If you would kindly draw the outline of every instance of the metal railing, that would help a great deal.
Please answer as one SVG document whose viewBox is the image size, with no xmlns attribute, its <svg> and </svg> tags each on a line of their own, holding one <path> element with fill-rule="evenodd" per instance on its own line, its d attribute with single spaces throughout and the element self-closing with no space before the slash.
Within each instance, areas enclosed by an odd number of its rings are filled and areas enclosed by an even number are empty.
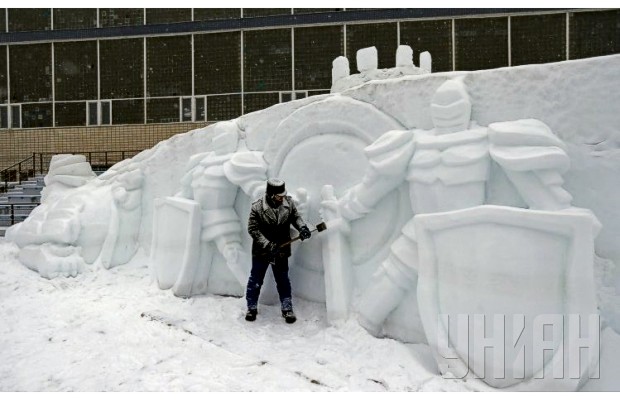
<svg viewBox="0 0 620 400">
<path fill-rule="evenodd" d="M 0 171 L 0 180 L 2 183 L 0 186 L 0 193 L 6 193 L 10 188 L 10 183 L 20 184 L 24 181 L 34 178 L 37 174 L 47 174 L 52 156 L 59 154 L 84 154 L 94 171 L 105 171 L 113 165 L 127 158 L 135 155 L 143 150 L 120 150 L 118 151 L 70 151 L 61 153 L 55 152 L 33 152 L 32 155 Z"/>
<path fill-rule="evenodd" d="M 13 225 L 17 222 L 21 222 L 22 221 L 17 221 L 18 217 L 27 217 L 35 207 L 41 204 L 39 200 L 31 203 L 20 203 L 0 204 L 0 217 L 8 216 L 9 227 Z M 23 210 L 15 209 L 25 206 L 30 207 L 35 206 L 31 209 L 28 209 L 28 211 Z M 0 226 L 5 226 L 4 224 L 0 224 Z M 22 213 L 18 212 L 22 211 Z"/>
<path fill-rule="evenodd" d="M 0 212 L 0 215 L 8 215 L 4 212 L 8 207 L 9 211 L 8 214 L 10 217 L 10 224 L 11 226 L 15 224 L 15 210 L 14 208 L 15 204 L 2 204 L 1 203 L 0 208 L 4 211 Z"/>
<path fill-rule="evenodd" d="M 124 150 L 122 151 L 92 151 L 84 152 L 76 151 L 60 153 L 46 152 L 34 152 L 31 156 L 0 171 L 0 180 L 2 180 L 2 184 L 0 184 L 0 194 L 7 194 L 13 183 L 18 185 L 34 177 L 38 174 L 43 175 L 49 171 L 49 164 L 53 156 L 57 154 L 83 154 L 91 165 L 93 171 L 105 171 L 113 165 L 131 156 L 138 154 L 141 150 Z M 32 196 L 32 202 L 4 203 L 0 203 L 0 220 L 4 222 L 1 226 L 9 222 L 11 226 L 27 217 L 31 212 L 33 208 L 41 204 L 38 196 Z"/>
</svg>

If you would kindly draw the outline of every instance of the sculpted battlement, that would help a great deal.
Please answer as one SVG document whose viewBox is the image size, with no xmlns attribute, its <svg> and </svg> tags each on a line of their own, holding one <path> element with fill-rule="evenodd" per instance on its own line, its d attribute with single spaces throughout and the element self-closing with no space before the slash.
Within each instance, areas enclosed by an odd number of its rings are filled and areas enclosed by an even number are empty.
<svg viewBox="0 0 620 400">
<path fill-rule="evenodd" d="M 350 74 L 349 60 L 343 56 L 337 57 L 332 64 L 332 85 L 331 92 L 336 93 L 372 80 L 379 80 L 395 78 L 410 75 L 417 75 L 430 73 L 432 69 L 432 59 L 430 53 L 426 51 L 420 54 L 419 61 L 419 67 L 415 66 L 413 60 L 413 51 L 411 47 L 406 45 L 400 45 L 397 49 L 395 67 L 384 69 L 378 69 L 378 53 L 376 47 L 370 47 L 358 50 L 356 56 L 356 63 L 359 73 L 357 74 Z"/>
</svg>

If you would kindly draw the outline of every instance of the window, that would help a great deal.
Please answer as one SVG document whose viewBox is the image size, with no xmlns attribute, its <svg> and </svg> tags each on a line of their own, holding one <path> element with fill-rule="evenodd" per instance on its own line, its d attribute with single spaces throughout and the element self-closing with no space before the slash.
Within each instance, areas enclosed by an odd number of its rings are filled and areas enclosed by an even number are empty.
<svg viewBox="0 0 620 400">
<path fill-rule="evenodd" d="M 87 123 L 90 127 L 90 125 L 110 125 L 112 120 L 111 111 L 111 100 L 98 101 L 88 102 L 87 117 Z"/>
<path fill-rule="evenodd" d="M 36 31 L 49 30 L 51 27 L 51 9 L 47 8 L 8 8 L 8 16 L 9 32 L 28 31 Z"/>
<path fill-rule="evenodd" d="M 111 108 L 114 113 L 110 112 L 112 124 L 116 125 L 125 124 L 144 124 L 144 101 L 140 99 L 140 100 L 135 99 L 133 100 L 113 100 Z"/>
<path fill-rule="evenodd" d="M 333 60 L 344 53 L 343 42 L 343 30 L 342 26 L 321 26 L 323 27 L 295 28 L 294 32 L 295 52 L 295 89 L 324 89 L 331 88 L 331 81 L 332 77 L 331 73 Z"/>
<path fill-rule="evenodd" d="M 620 10 L 610 10 L 608 11 L 578 12 L 570 13 L 570 59 L 577 59 L 591 57 L 608 55 L 620 52 Z"/>
<path fill-rule="evenodd" d="M 276 15 L 291 15 L 291 8 L 243 8 L 243 18 L 252 17 L 262 17 Z"/>
<path fill-rule="evenodd" d="M 278 92 L 270 92 L 266 93 L 249 93 L 244 94 L 244 115 L 249 113 L 267 108 L 280 102 L 280 96 Z"/>
<path fill-rule="evenodd" d="M 187 35 L 181 36 L 159 37 L 151 37 L 147 38 L 147 95 L 150 97 L 192 95 L 191 72 L 192 67 L 191 58 L 191 36 Z"/>
<path fill-rule="evenodd" d="M 195 120 L 198 121 L 205 121 L 206 119 L 206 97 L 204 96 L 200 96 L 195 98 Z"/>
<path fill-rule="evenodd" d="M 293 91 L 295 92 L 287 91 L 282 91 L 284 92 L 280 92 L 280 100 L 279 102 L 281 103 L 293 100 L 302 99 L 308 97 L 308 92 L 306 91 Z"/>
<path fill-rule="evenodd" d="M 100 104 L 101 115 L 101 119 L 100 124 L 103 125 L 110 125 L 112 120 L 112 102 L 110 101 L 101 101 Z"/>
<path fill-rule="evenodd" d="M 100 18 L 99 22 L 101 27 L 129 26 L 134 25 L 144 25 L 144 9 L 140 8 L 116 8 L 112 9 L 108 8 L 106 9 L 99 9 L 99 14 Z"/>
<path fill-rule="evenodd" d="M 195 94 L 237 93 L 241 91 L 241 36 L 240 32 L 226 32 L 224 33 L 198 34 L 194 36 L 195 89 Z"/>
<path fill-rule="evenodd" d="M 291 29 L 273 29 L 269 30 L 250 31 L 244 32 L 244 92 L 251 92 L 292 90 L 292 66 Z"/>
<path fill-rule="evenodd" d="M 167 123 L 205 121 L 206 111 L 206 96 L 202 96 L 194 97 L 187 96 L 176 98 L 159 98 L 147 100 L 147 114 L 148 116 L 147 123 Z"/>
<path fill-rule="evenodd" d="M 81 41 L 77 42 L 55 43 L 54 48 L 54 68 L 55 101 L 85 100 L 97 98 L 97 46 L 96 41 Z"/>
<path fill-rule="evenodd" d="M 180 111 L 181 111 L 180 120 L 182 122 L 190 122 L 194 120 L 194 114 L 192 105 L 193 101 L 193 97 L 182 97 L 180 100 L 181 104 Z"/>
<path fill-rule="evenodd" d="M 52 97 L 51 84 L 52 86 L 51 44 L 47 43 L 45 44 L 11 45 L 9 50 L 10 66 L 10 90 L 12 103 L 20 103 L 44 101 L 51 101 Z"/>
<path fill-rule="evenodd" d="M 337 8 L 294 8 L 294 14 L 309 14 L 316 13 L 333 12 L 340 11 L 343 9 Z"/>
<path fill-rule="evenodd" d="M 180 103 L 179 98 L 156 98 L 156 99 L 147 99 L 147 123 L 166 123 L 179 122 L 180 118 Z"/>
<path fill-rule="evenodd" d="M 101 98 L 115 99 L 140 98 L 144 96 L 144 81 L 143 77 L 144 61 L 144 39 L 136 39 L 100 40 L 100 74 Z"/>
<path fill-rule="evenodd" d="M 0 106 L 0 128 L 8 128 L 9 124 L 8 117 L 8 106 Z"/>
<path fill-rule="evenodd" d="M 433 72 L 452 71 L 452 20 L 430 20 L 428 21 L 422 21 L 400 22 L 400 44 L 405 45 L 409 45 L 413 51 L 413 64 L 419 67 L 419 57 L 421 53 L 427 51 L 431 54 L 432 60 L 432 68 Z"/>
<path fill-rule="evenodd" d="M 58 103 L 55 103 L 55 126 L 86 126 L 86 102 L 72 102 Z"/>
<path fill-rule="evenodd" d="M 97 9 L 92 8 L 88 9 L 62 8 L 55 8 L 53 14 L 53 26 L 54 30 L 63 29 L 73 29 L 96 28 L 97 20 Z"/>
<path fill-rule="evenodd" d="M 11 105 L 10 123 L 10 127 L 13 128 L 20 128 L 22 127 L 21 120 L 21 105 Z"/>
<path fill-rule="evenodd" d="M 358 50 L 369 47 L 376 47 L 378 55 L 378 68 L 391 68 L 395 67 L 395 60 L 397 45 L 397 23 L 382 23 L 380 24 L 371 24 L 347 25 L 347 35 L 346 39 L 347 43 L 347 57 L 349 60 L 351 72 L 353 74 L 358 72 L 356 57 Z"/>
<path fill-rule="evenodd" d="M 194 8 L 194 21 L 212 20 L 231 19 L 236 19 L 241 17 L 241 9 L 227 8 L 222 8 L 202 9 Z"/>
<path fill-rule="evenodd" d="M 30 104 L 21 104 L 21 117 L 22 115 L 21 128 L 53 127 L 53 123 L 52 116 L 53 112 L 52 107 L 52 103 L 30 103 Z M 20 113 L 14 112 L 14 118 L 16 117 Z M 15 126 L 16 119 L 14 119 L 12 124 Z"/>
<path fill-rule="evenodd" d="M 182 22 L 187 21 L 191 21 L 192 14 L 190 8 L 146 8 L 146 24 L 160 24 Z"/>
<path fill-rule="evenodd" d="M 217 95 L 207 96 L 206 108 L 208 121 L 223 121 L 236 118 L 241 115 L 241 95 L 237 94 L 230 95 Z"/>
<path fill-rule="evenodd" d="M 98 125 L 98 102 L 88 102 L 87 119 L 87 125 Z"/>
<path fill-rule="evenodd" d="M 0 128 L 21 128 L 21 105 L 0 105 Z"/>
<path fill-rule="evenodd" d="M 455 20 L 456 60 L 456 70 L 463 71 L 470 71 L 496 68 L 508 66 L 508 36 L 507 31 L 508 21 L 508 17 L 499 17 L 497 18 L 469 18 Z"/>
<path fill-rule="evenodd" d="M 0 104 L 8 102 L 7 69 L 7 46 L 0 46 Z M 0 12 L 0 18 L 2 15 Z"/>
<path fill-rule="evenodd" d="M 562 61 L 566 59 L 566 15 L 561 14 L 523 16 L 511 17 L 511 65 L 515 66 L 519 65 Z"/>
</svg>

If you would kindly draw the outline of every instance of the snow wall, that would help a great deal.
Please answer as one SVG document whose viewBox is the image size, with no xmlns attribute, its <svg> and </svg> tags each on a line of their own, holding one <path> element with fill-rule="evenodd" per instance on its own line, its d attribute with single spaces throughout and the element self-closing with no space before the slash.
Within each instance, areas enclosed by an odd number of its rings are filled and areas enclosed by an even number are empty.
<svg viewBox="0 0 620 400">
<path fill-rule="evenodd" d="M 380 81 L 373 81 L 338 94 L 318 96 L 277 105 L 239 118 L 235 121 L 246 136 L 249 149 L 262 151 L 280 123 L 295 111 L 311 103 L 337 97 L 352 98 L 372 105 L 408 129 L 433 127 L 430 116 L 430 99 L 442 82 L 463 75 L 473 104 L 472 119 L 483 125 L 499 121 L 535 118 L 545 122 L 555 134 L 568 144 L 571 158 L 571 168 L 565 175 L 566 185 L 575 198 L 574 205 L 592 209 L 603 223 L 603 229 L 597 240 L 597 254 L 620 263 L 620 210 L 617 206 L 620 193 L 615 189 L 616 175 L 620 170 L 620 115 L 617 111 L 620 98 L 620 55 L 582 60 L 480 71 L 439 73 Z M 150 175 L 157 170 L 158 161 L 167 166 L 165 174 L 146 179 L 146 186 L 153 186 L 152 195 L 158 196 L 174 194 L 186 161 L 192 154 L 209 150 L 215 126 L 179 135 L 141 154 L 139 160 L 149 166 Z M 149 249 L 151 232 L 146 221 L 141 232 L 141 244 Z M 145 220 L 150 221 L 149 196 L 145 196 Z M 348 117 L 338 111 L 333 113 L 337 119 Z M 328 115 L 320 115 L 322 121 L 330 120 Z"/>
<path fill-rule="evenodd" d="M 328 101 L 348 101 L 352 99 L 371 105 L 406 129 L 431 129 L 430 100 L 435 91 L 444 81 L 463 75 L 473 104 L 472 119 L 481 125 L 525 118 L 536 118 L 547 124 L 556 135 L 568 144 L 572 167 L 565 175 L 566 187 L 574 197 L 574 205 L 593 210 L 604 226 L 596 241 L 597 254 L 620 264 L 620 190 L 616 190 L 620 161 L 620 55 L 581 60 L 479 71 L 438 73 L 381 81 L 373 81 L 341 93 L 317 96 L 276 105 L 264 110 L 245 115 L 233 121 L 246 136 L 247 147 L 251 150 L 263 151 L 279 124 L 298 110 L 313 103 Z M 140 244 L 148 253 L 152 239 L 151 223 L 154 198 L 174 195 L 180 188 L 180 181 L 190 156 L 211 150 L 211 140 L 217 130 L 217 124 L 175 136 L 136 156 L 128 164 L 139 164 L 145 173 Z M 334 111 L 315 115 L 319 121 L 340 120 L 355 120 L 360 116 L 343 114 L 346 108 L 325 107 Z M 118 166 L 114 169 L 122 170 L 124 166 Z"/>
</svg>

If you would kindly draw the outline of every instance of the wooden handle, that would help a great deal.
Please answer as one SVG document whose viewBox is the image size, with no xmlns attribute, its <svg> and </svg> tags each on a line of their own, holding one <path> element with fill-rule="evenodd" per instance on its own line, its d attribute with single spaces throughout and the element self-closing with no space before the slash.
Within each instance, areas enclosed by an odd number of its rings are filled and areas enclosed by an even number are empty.
<svg viewBox="0 0 620 400">
<path fill-rule="evenodd" d="M 279 247 L 283 247 L 296 241 L 300 239 L 300 236 L 296 236 L 296 237 L 280 245 L 279 246 Z M 310 232 L 313 232 L 317 230 L 316 226 L 314 229 L 310 230 Z"/>
</svg>

